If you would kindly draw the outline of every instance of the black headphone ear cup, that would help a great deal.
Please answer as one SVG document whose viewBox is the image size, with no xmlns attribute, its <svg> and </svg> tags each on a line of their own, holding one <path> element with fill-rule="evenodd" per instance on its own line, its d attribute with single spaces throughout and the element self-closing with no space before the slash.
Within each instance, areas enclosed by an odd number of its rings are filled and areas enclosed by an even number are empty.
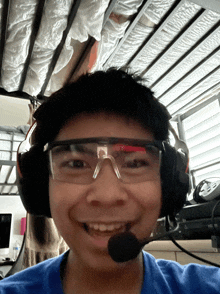
<svg viewBox="0 0 220 294">
<path fill-rule="evenodd" d="M 186 171 L 188 163 L 188 159 L 186 155 L 179 152 L 173 147 L 166 143 L 164 145 L 164 150 L 162 155 L 161 170 L 162 195 L 162 206 L 161 213 L 160 217 L 163 217 L 167 215 L 174 216 L 181 210 L 183 206 L 186 201 L 186 196 L 189 190 L 189 176 Z"/>
<path fill-rule="evenodd" d="M 51 217 L 49 202 L 49 168 L 48 157 L 46 153 L 42 151 L 42 147 L 37 146 L 33 146 L 29 151 L 23 154 L 18 157 L 19 172 L 17 172 L 17 184 L 21 199 L 26 210 L 30 213 L 36 215 L 42 216 Z"/>
</svg>

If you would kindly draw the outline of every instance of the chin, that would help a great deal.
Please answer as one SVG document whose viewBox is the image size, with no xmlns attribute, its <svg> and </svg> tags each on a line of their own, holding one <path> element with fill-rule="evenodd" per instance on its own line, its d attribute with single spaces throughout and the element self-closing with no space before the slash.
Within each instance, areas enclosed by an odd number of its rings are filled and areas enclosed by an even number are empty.
<svg viewBox="0 0 220 294">
<path fill-rule="evenodd" d="M 98 272 L 102 272 L 102 273 L 106 272 L 111 273 L 109 272 L 116 273 L 114 272 L 118 270 L 120 271 L 128 266 L 132 264 L 137 263 L 139 258 L 126 262 L 122 263 L 118 263 L 114 261 L 111 257 L 106 250 L 106 251 L 101 251 L 92 253 L 90 252 L 84 252 L 84 254 L 81 259 L 82 263 L 81 264 L 85 263 L 84 264 L 85 266 L 91 270 Z"/>
</svg>

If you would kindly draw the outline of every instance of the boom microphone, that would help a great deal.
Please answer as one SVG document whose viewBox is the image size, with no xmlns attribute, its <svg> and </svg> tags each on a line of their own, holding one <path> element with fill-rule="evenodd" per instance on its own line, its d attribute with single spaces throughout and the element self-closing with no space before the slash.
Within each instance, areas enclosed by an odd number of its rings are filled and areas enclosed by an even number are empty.
<svg viewBox="0 0 220 294">
<path fill-rule="evenodd" d="M 128 231 L 129 232 L 120 233 L 113 236 L 109 239 L 108 246 L 108 250 L 109 254 L 114 261 L 119 263 L 124 262 L 126 262 L 133 259 L 137 257 L 144 245 L 148 244 L 148 243 L 168 236 L 172 234 L 178 230 L 179 228 L 179 224 L 176 224 L 176 225 L 173 230 L 171 230 L 168 232 L 154 237 L 146 238 L 140 241 L 137 238 L 134 234 Z"/>
</svg>

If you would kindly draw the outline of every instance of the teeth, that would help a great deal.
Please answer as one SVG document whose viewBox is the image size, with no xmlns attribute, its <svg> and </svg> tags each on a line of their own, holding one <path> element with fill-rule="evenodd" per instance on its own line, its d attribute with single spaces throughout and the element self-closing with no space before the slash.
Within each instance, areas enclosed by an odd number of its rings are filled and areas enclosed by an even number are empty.
<svg viewBox="0 0 220 294">
<path fill-rule="evenodd" d="M 88 227 L 92 229 L 101 231 L 102 232 L 108 231 L 112 231 L 120 228 L 124 226 L 124 224 L 108 224 L 110 225 L 102 224 L 96 224 L 90 223 L 92 224 L 88 224 Z"/>
</svg>

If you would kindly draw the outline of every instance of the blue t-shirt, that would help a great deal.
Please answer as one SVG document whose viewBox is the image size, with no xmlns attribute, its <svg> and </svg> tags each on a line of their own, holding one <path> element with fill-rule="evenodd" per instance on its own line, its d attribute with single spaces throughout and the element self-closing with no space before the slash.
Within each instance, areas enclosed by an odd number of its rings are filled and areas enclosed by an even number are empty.
<svg viewBox="0 0 220 294">
<path fill-rule="evenodd" d="M 62 285 L 60 275 L 60 266 L 64 256 L 64 253 L 58 257 L 49 259 L 38 264 L 13 275 L 0 281 L 0 294 L 32 294 L 41 294 L 45 293 L 50 294 L 63 294 Z"/>
<path fill-rule="evenodd" d="M 216 267 L 206 266 L 195 264 L 191 264 L 182 266 L 176 262 L 159 259 L 157 260 L 151 255 L 146 252 L 143 252 L 145 273 L 144 274 L 144 281 L 141 294 L 204 294 L 220 294 L 220 269 Z M 0 294 L 31 294 L 63 294 L 60 272 L 61 263 L 64 257 L 64 253 L 58 257 L 47 260 L 11 276 L 0 281 Z"/>
</svg>

